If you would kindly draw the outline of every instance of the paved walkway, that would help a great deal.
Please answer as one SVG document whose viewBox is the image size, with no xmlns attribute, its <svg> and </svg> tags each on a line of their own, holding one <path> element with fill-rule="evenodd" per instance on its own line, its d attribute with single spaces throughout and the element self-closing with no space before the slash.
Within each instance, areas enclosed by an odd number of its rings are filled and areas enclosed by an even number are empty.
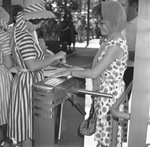
<svg viewBox="0 0 150 147">
<path fill-rule="evenodd" d="M 100 47 L 99 43 L 99 39 L 91 39 L 90 41 L 89 39 L 89 44 L 87 47 L 87 41 L 81 42 L 83 43 L 77 42 L 76 41 L 76 46 L 75 44 L 76 48 L 83 48 L 81 49 L 86 48 L 99 48 Z"/>
<path fill-rule="evenodd" d="M 68 56 L 67 59 L 67 64 L 69 64 L 75 66 L 82 66 L 82 65 L 84 66 L 85 65 L 84 69 L 85 68 L 89 68 L 92 66 L 87 64 L 89 64 L 93 62 L 93 59 L 99 48 L 99 39 L 93 39 L 89 41 L 89 45 L 87 47 L 87 42 L 85 41 L 81 43 L 77 42 L 75 46 L 76 50 L 76 51 L 72 53 L 67 55 Z"/>
<path fill-rule="evenodd" d="M 85 41 L 82 43 L 77 42 L 75 46 L 76 46 L 76 52 L 75 52 L 67 57 L 67 63 L 72 65 L 79 66 L 84 65 L 88 65 L 88 64 L 93 62 L 93 59 L 96 53 L 99 48 L 99 39 L 93 39 L 89 41 L 89 45 L 87 47 L 87 42 Z M 95 141 L 94 140 L 94 135 L 90 136 L 85 136 L 84 139 L 84 147 L 96 147 L 97 142 Z M 86 113 L 85 120 L 88 117 L 91 103 L 91 97 L 90 95 L 86 95 L 85 98 L 85 110 L 87 114 Z M 85 89 L 88 90 L 92 90 L 92 86 L 91 79 L 89 78 L 87 78 L 86 81 Z M 84 67 L 85 68 L 91 68 L 91 64 L 90 66 Z"/>
<path fill-rule="evenodd" d="M 99 39 L 93 39 L 89 41 L 89 45 L 87 47 L 87 41 L 81 42 L 83 43 L 78 42 L 77 41 L 75 45 L 76 51 L 77 52 L 74 52 L 68 56 L 76 54 L 76 56 L 83 56 L 90 57 L 94 57 L 96 53 L 100 46 L 99 45 Z"/>
</svg>

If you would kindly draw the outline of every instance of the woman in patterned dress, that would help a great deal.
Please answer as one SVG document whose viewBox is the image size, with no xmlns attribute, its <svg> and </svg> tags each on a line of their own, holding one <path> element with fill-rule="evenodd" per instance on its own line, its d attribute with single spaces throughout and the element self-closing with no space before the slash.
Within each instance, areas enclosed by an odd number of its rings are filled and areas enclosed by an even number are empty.
<svg viewBox="0 0 150 147">
<path fill-rule="evenodd" d="M 8 27 L 7 23 L 8 23 L 10 18 L 7 12 L 0 6 L 0 140 L 5 139 L 6 135 L 6 131 L 5 133 L 4 128 L 6 129 L 7 128 L 6 126 L 8 119 L 7 113 L 8 109 L 8 104 L 10 97 L 10 89 L 12 77 L 11 73 L 9 72 L 9 68 L 13 67 L 12 66 L 11 52 L 10 45 L 10 33 L 8 33 Z"/>
<path fill-rule="evenodd" d="M 112 99 L 100 97 L 96 97 L 95 100 L 95 107 L 97 118 L 97 122 L 95 136 L 95 140 L 98 142 L 97 147 L 110 147 L 111 145 L 112 123 L 112 116 L 109 109 L 122 94 L 124 90 L 125 85 L 123 80 L 123 76 L 127 66 L 128 52 L 127 44 L 125 39 L 121 33 L 121 31 L 125 28 L 126 20 L 126 15 L 124 10 L 120 3 L 119 3 L 115 1 L 107 1 L 101 3 L 101 7 L 97 7 L 96 11 L 98 16 L 98 20 L 100 18 L 102 13 L 103 20 L 102 29 L 101 28 L 102 34 L 106 36 L 106 41 L 102 44 L 95 57 L 93 61 L 93 64 L 92 69 L 78 70 L 73 70 L 71 73 L 72 76 L 83 78 L 92 78 L 93 80 L 93 91 L 97 91 L 106 93 L 114 95 Z M 122 145 L 122 135 L 123 131 L 121 125 L 121 120 L 118 129 L 117 147 L 121 147 Z M 123 109 L 123 105 L 122 107 L 119 109 Z"/>
<path fill-rule="evenodd" d="M 8 133 L 9 137 L 14 138 L 14 139 L 21 146 L 31 147 L 32 145 L 32 137 L 33 133 L 32 124 L 32 84 L 43 79 L 44 78 L 42 68 L 43 68 L 49 65 L 54 61 L 64 58 L 66 54 L 62 51 L 52 56 L 45 59 L 44 60 L 44 55 L 43 51 L 34 39 L 33 34 L 32 32 L 39 28 L 40 27 L 42 22 L 41 18 L 49 18 L 52 16 L 52 12 L 48 11 L 46 11 L 44 3 L 43 4 L 41 0 L 23 0 L 26 5 L 23 12 L 19 12 L 16 21 L 16 26 L 14 34 L 14 41 L 15 45 L 14 49 L 13 54 L 15 61 L 15 63 L 20 69 L 13 79 L 12 83 L 11 96 L 9 115 L 9 128 Z"/>
</svg>

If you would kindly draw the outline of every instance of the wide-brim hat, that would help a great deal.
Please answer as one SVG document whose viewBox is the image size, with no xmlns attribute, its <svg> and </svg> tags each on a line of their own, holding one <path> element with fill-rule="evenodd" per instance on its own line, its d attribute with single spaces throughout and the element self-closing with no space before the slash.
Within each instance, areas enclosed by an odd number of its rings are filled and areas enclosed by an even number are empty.
<svg viewBox="0 0 150 147">
<path fill-rule="evenodd" d="M 55 17 L 54 13 L 50 12 L 52 11 L 46 10 L 46 8 L 44 2 L 41 0 L 24 0 L 23 6 L 24 8 L 25 18 L 26 20 L 35 19 L 46 19 Z"/>
<path fill-rule="evenodd" d="M 10 17 L 8 13 L 6 12 L 4 8 L 0 6 L 0 20 L 1 20 L 6 23 L 8 23 L 10 19 Z"/>
</svg>

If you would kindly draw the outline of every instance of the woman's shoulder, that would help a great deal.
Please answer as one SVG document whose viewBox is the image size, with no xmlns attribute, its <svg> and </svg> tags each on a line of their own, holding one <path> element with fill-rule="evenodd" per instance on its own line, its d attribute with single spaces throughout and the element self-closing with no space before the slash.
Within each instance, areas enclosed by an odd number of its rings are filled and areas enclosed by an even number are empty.
<svg viewBox="0 0 150 147">
<path fill-rule="evenodd" d="M 25 43 L 26 44 L 33 41 L 33 39 L 32 35 L 25 31 L 21 32 L 16 32 L 15 36 L 17 43 L 20 43 L 18 44 L 23 43 L 24 44 Z"/>
<path fill-rule="evenodd" d="M 125 39 L 123 35 L 119 35 L 119 36 L 114 37 L 112 40 L 108 41 L 108 45 L 127 45 L 126 39 Z"/>
<path fill-rule="evenodd" d="M 128 48 L 126 40 L 123 35 L 119 35 L 121 36 L 117 36 L 108 42 L 107 47 L 109 47 L 110 49 L 110 47 L 115 45 L 116 46 L 123 50 L 125 52 L 129 51 L 128 50 Z"/>
<path fill-rule="evenodd" d="M 23 31 L 17 30 L 15 32 L 15 36 L 16 38 L 19 37 L 17 38 L 22 37 L 20 38 L 24 37 L 23 38 L 27 36 L 32 36 L 30 35 L 29 34 L 27 31 Z"/>
</svg>

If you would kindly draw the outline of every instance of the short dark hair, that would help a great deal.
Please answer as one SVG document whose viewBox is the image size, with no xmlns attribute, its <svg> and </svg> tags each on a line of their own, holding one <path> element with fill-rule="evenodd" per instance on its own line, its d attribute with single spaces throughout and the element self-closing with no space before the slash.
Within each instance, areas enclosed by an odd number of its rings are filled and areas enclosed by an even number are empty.
<svg viewBox="0 0 150 147">
<path fill-rule="evenodd" d="M 17 15 L 19 13 L 17 12 L 23 11 L 23 7 L 20 5 L 13 5 L 12 8 L 12 13 L 13 15 Z"/>
<path fill-rule="evenodd" d="M 16 19 L 18 12 L 23 11 L 23 7 L 20 5 L 13 5 L 12 8 L 12 14 L 13 18 L 12 16 L 13 22 L 14 23 L 16 23 Z"/>
<path fill-rule="evenodd" d="M 133 5 L 135 2 L 138 6 L 139 0 L 128 0 L 129 4 L 129 6 Z"/>
</svg>

